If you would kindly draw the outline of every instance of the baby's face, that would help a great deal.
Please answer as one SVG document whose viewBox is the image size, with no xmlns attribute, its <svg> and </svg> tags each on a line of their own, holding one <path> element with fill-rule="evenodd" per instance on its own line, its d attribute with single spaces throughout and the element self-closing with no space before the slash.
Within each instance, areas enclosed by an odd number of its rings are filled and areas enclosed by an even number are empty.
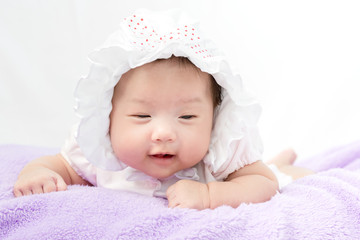
<svg viewBox="0 0 360 240">
<path fill-rule="evenodd" d="M 114 91 L 113 108 L 110 118 L 110 134 L 112 146 L 117 158 L 129 166 L 145 173 L 150 176 L 160 179 L 168 177 L 179 171 L 193 166 L 200 162 L 207 153 L 212 129 L 213 113 L 213 105 L 210 87 L 209 75 L 198 71 L 189 66 L 181 66 L 176 62 L 163 61 L 148 64 L 131 70 L 122 76 Z"/>
</svg>

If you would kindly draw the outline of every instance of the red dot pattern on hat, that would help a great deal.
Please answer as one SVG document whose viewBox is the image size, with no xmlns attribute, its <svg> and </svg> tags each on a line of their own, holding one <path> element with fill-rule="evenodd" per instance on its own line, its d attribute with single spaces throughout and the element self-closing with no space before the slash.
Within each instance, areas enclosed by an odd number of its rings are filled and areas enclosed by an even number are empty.
<svg viewBox="0 0 360 240">
<path fill-rule="evenodd" d="M 167 43 L 173 41 L 184 41 L 191 51 L 192 51 L 197 55 L 202 58 L 209 58 L 213 57 L 207 49 L 202 47 L 202 43 L 200 46 L 201 36 L 199 36 L 195 27 L 188 25 L 180 26 L 176 28 L 172 31 L 166 34 L 160 36 L 152 26 L 148 25 L 145 17 L 141 17 L 134 15 L 124 19 L 125 22 L 131 33 L 135 35 L 135 37 L 132 44 L 137 46 L 142 50 L 148 50 L 153 48 L 157 48 L 159 45 Z"/>
</svg>

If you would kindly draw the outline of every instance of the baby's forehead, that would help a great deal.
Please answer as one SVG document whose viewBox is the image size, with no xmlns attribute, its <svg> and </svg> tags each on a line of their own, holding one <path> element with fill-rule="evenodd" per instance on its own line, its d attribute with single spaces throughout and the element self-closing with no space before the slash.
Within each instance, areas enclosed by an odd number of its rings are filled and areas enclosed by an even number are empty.
<svg viewBox="0 0 360 240">
<path fill-rule="evenodd" d="M 131 75 L 132 72 L 141 72 L 139 71 L 145 72 L 153 70 L 155 68 L 160 71 L 166 68 L 176 68 L 176 70 L 184 71 L 196 74 L 198 76 L 196 77 L 205 78 L 207 79 L 212 77 L 209 73 L 204 72 L 190 61 L 188 58 L 184 57 L 176 57 L 173 55 L 172 57 L 165 59 L 158 59 L 154 61 L 135 68 L 130 70 L 123 75 Z"/>
<path fill-rule="evenodd" d="M 172 57 L 167 59 L 158 59 L 154 61 L 137 67 L 129 70 L 122 75 L 118 84 L 123 80 L 137 78 L 148 79 L 148 78 L 152 79 L 151 76 L 155 75 L 158 77 L 163 75 L 166 76 L 175 76 L 180 74 L 180 76 L 189 77 L 192 79 L 202 79 L 207 85 L 211 76 L 211 75 L 207 73 L 203 72 L 186 58 L 184 57 Z"/>
<path fill-rule="evenodd" d="M 194 64 L 186 57 L 177 57 L 173 55 L 170 58 L 166 59 L 158 59 L 153 62 L 154 64 L 161 63 L 169 64 L 178 66 L 181 69 L 197 72 L 197 73 L 206 75 L 210 75 L 210 74 L 203 72 L 202 72 L 200 68 L 199 68 Z"/>
<path fill-rule="evenodd" d="M 154 61 L 135 68 L 130 70 L 122 75 L 118 83 L 115 88 L 115 92 L 125 91 L 125 89 L 121 90 L 121 82 L 129 80 L 136 78 L 140 78 L 144 80 L 148 79 L 151 74 L 155 74 L 158 76 L 164 71 L 165 75 L 173 74 L 175 75 L 184 74 L 184 77 L 196 80 L 197 83 L 199 79 L 205 85 L 211 96 L 215 107 L 221 104 L 222 100 L 222 89 L 211 74 L 204 72 L 190 61 L 187 57 L 177 57 L 173 56 L 167 59 L 158 59 Z M 174 70 L 169 72 L 169 69 Z M 189 82 L 185 83 L 188 84 Z"/>
</svg>

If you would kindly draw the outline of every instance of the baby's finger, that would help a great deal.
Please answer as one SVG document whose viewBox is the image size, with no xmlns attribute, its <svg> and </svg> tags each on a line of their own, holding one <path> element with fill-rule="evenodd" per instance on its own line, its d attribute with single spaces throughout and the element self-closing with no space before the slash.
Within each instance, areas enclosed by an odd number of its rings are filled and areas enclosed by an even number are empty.
<svg viewBox="0 0 360 240">
<path fill-rule="evenodd" d="M 171 203 L 173 204 L 169 204 L 168 207 L 171 208 L 178 208 L 180 204 L 178 203 Z"/>
<path fill-rule="evenodd" d="M 175 184 L 172 185 L 167 189 L 166 194 L 168 199 L 170 199 L 176 197 L 175 191 L 176 189 Z"/>
<path fill-rule="evenodd" d="M 23 195 L 24 196 L 32 195 L 32 191 L 29 189 L 23 189 L 21 190 Z"/>
<path fill-rule="evenodd" d="M 43 186 L 43 192 L 46 193 L 52 192 L 56 191 L 56 185 L 54 181 L 47 181 Z"/>
<path fill-rule="evenodd" d="M 43 190 L 42 186 L 36 186 L 38 187 L 34 187 L 32 190 L 32 194 L 39 194 L 43 193 Z"/>
<path fill-rule="evenodd" d="M 67 185 L 63 179 L 62 177 L 58 176 L 56 179 L 56 190 L 59 191 L 65 191 L 67 189 Z"/>
<path fill-rule="evenodd" d="M 13 193 L 15 197 L 19 197 L 23 196 L 23 194 L 18 188 L 14 188 Z"/>
<path fill-rule="evenodd" d="M 174 208 L 178 206 L 180 204 L 178 200 L 177 202 L 177 199 L 168 199 L 168 207 L 170 208 Z"/>
<path fill-rule="evenodd" d="M 176 197 L 176 196 L 175 192 L 171 192 L 173 193 L 167 195 L 168 202 L 169 201 L 175 201 Z"/>
<path fill-rule="evenodd" d="M 191 209 L 195 208 L 186 203 L 182 203 L 180 204 L 179 204 L 175 207 L 178 208 L 193 208 Z"/>
</svg>

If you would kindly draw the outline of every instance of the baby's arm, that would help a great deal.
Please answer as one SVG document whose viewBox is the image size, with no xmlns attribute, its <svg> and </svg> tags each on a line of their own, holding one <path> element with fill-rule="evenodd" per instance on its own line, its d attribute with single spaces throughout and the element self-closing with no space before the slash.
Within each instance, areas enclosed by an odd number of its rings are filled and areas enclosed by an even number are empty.
<svg viewBox="0 0 360 240">
<path fill-rule="evenodd" d="M 224 204 L 236 207 L 243 203 L 256 203 L 268 201 L 271 197 L 275 195 L 278 189 L 278 182 L 276 177 L 270 169 L 261 161 L 258 161 L 254 163 L 246 166 L 229 175 L 225 182 L 212 182 L 208 183 L 208 187 L 210 203 L 210 208 L 215 208 Z"/>
<path fill-rule="evenodd" d="M 87 181 L 81 178 L 72 168 L 63 157 L 61 154 L 59 154 L 52 156 L 47 156 L 41 157 L 32 161 L 25 166 L 20 173 L 16 182 L 14 186 L 13 192 L 16 197 L 40 193 L 46 193 L 54 191 L 62 191 L 67 189 L 67 185 L 77 184 L 86 185 L 90 185 Z"/>
<path fill-rule="evenodd" d="M 259 161 L 252 164 L 248 165 L 229 175 L 225 182 L 212 182 L 205 184 L 189 180 L 181 180 L 169 187 L 167 194 L 170 207 L 181 207 L 201 209 L 208 208 L 215 208 L 222 205 L 229 205 L 233 207 L 237 207 L 242 203 L 252 203 L 265 202 L 275 195 L 278 189 L 278 183 L 276 177 L 268 167 L 263 162 Z"/>
</svg>

